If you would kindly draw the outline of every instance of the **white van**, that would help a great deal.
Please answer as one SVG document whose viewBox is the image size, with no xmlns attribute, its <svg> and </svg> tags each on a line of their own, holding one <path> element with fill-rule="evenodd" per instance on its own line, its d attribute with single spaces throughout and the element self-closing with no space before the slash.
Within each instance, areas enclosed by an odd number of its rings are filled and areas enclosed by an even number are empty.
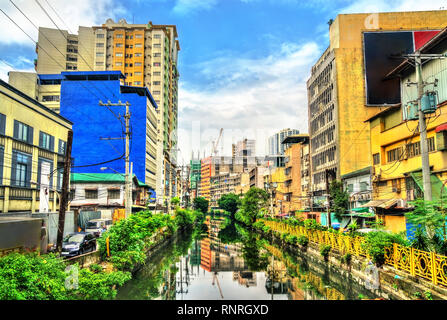
<svg viewBox="0 0 447 320">
<path fill-rule="evenodd" d="M 87 222 L 85 232 L 91 233 L 95 235 L 97 237 L 101 236 L 102 232 L 109 229 L 112 224 L 112 219 L 94 219 Z"/>
</svg>

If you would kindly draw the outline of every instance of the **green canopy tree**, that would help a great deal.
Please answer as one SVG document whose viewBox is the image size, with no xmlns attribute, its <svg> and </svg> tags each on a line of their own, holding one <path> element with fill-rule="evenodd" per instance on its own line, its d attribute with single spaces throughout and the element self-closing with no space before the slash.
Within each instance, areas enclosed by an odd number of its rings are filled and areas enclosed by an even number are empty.
<svg viewBox="0 0 447 320">
<path fill-rule="evenodd" d="M 241 209 L 235 214 L 236 219 L 246 224 L 251 226 L 262 213 L 267 206 L 269 197 L 268 193 L 264 190 L 256 187 L 252 187 L 245 195 L 242 200 Z"/>
<path fill-rule="evenodd" d="M 209 201 L 206 198 L 202 197 L 196 197 L 193 202 L 195 211 L 196 210 L 198 210 L 205 214 L 208 212 Z"/>
<path fill-rule="evenodd" d="M 229 194 L 222 195 L 218 202 L 219 207 L 229 213 L 231 218 L 234 219 L 235 214 L 239 208 L 241 204 L 241 200 L 239 196 L 233 193 L 227 193 Z"/>
<path fill-rule="evenodd" d="M 329 193 L 331 200 L 330 205 L 330 209 L 335 215 L 338 220 L 341 220 L 343 214 L 347 214 L 349 207 L 349 193 L 343 190 L 343 182 L 335 180 L 330 183 L 329 189 Z"/>
</svg>

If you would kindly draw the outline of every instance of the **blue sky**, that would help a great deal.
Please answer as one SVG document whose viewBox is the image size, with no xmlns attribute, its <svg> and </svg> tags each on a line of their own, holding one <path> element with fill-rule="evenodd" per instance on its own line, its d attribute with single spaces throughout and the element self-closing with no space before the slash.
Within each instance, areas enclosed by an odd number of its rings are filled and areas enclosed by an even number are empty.
<svg viewBox="0 0 447 320">
<path fill-rule="evenodd" d="M 312 65 L 328 45 L 328 20 L 340 13 L 422 10 L 436 10 L 447 6 L 447 0 L 397 0 L 382 1 L 320 0 L 310 1 L 288 0 L 135 0 L 131 1 L 105 0 L 88 1 L 38 0 L 50 13 L 61 28 L 77 32 L 78 26 L 100 25 L 108 18 L 118 19 L 123 17 L 130 23 L 176 24 L 178 30 L 181 49 L 179 56 L 180 86 L 179 93 L 179 134 L 180 162 L 189 160 L 192 150 L 210 153 L 212 138 L 216 138 L 220 127 L 224 128 L 224 153 L 230 154 L 231 143 L 242 137 L 257 138 L 257 150 L 260 155 L 265 154 L 265 140 L 268 135 L 283 128 L 295 128 L 307 133 L 307 103 L 306 82 Z M 8 31 L 0 33 L 0 77 L 7 80 L 7 70 L 33 70 L 33 61 L 36 57 L 33 43 L 0 12 L 0 28 Z M 38 26 L 55 27 L 33 0 L 12 0 Z M 24 28 L 33 39 L 37 39 L 37 31 L 14 7 L 9 0 L 0 0 L 0 7 Z M 201 139 L 191 133 L 192 128 L 200 126 Z M 49 2 L 64 20 L 60 21 L 50 9 Z"/>
</svg>

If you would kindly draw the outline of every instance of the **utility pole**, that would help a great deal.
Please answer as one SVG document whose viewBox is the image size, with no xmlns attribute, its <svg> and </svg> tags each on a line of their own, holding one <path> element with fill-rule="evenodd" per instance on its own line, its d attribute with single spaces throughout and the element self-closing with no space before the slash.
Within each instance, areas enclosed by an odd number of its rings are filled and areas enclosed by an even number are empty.
<svg viewBox="0 0 447 320">
<path fill-rule="evenodd" d="M 57 239 L 57 246 L 56 248 L 58 252 L 61 252 L 62 246 L 62 242 L 64 233 L 65 217 L 66 209 L 68 201 L 68 189 L 70 177 L 71 154 L 73 137 L 73 131 L 69 129 L 67 140 L 67 149 L 65 153 L 64 166 L 62 186 L 60 201 L 58 228 Z"/>
<path fill-rule="evenodd" d="M 427 130 L 425 118 L 425 114 L 422 110 L 422 98 L 424 94 L 424 87 L 430 84 L 436 84 L 436 79 L 434 83 L 427 83 L 423 81 L 422 70 L 422 60 L 437 59 L 447 58 L 445 54 L 423 54 L 419 51 L 412 54 L 402 55 L 402 56 L 414 61 L 416 74 L 416 83 L 409 83 L 406 85 L 417 85 L 417 93 L 418 91 L 417 101 L 419 116 L 419 124 L 420 140 L 421 154 L 422 168 L 424 200 L 427 201 L 432 201 L 432 193 L 430 176 L 431 176 L 430 170 L 427 135 Z"/>
<path fill-rule="evenodd" d="M 125 120 L 125 141 L 126 139 L 125 146 L 125 217 L 127 218 L 131 213 L 132 199 L 131 182 L 131 178 L 129 172 L 129 155 L 130 151 L 129 149 L 131 132 L 130 131 L 130 117 L 131 115 L 129 111 L 130 104 L 127 100 L 125 104 L 120 101 L 117 103 L 111 103 L 109 100 L 107 103 L 103 103 L 100 99 L 99 104 L 101 106 L 126 106 L 126 112 L 124 116 Z"/>
</svg>

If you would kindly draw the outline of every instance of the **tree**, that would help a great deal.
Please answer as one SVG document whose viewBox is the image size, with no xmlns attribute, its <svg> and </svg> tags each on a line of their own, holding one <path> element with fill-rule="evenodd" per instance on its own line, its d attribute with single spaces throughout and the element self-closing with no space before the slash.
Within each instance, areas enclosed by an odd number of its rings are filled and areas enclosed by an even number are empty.
<svg viewBox="0 0 447 320">
<path fill-rule="evenodd" d="M 196 210 L 198 210 L 206 214 L 208 211 L 209 201 L 203 197 L 196 197 L 193 202 L 195 211 Z"/>
<path fill-rule="evenodd" d="M 234 219 L 234 216 L 238 209 L 241 204 L 241 201 L 239 196 L 233 193 L 229 193 L 229 194 L 222 195 L 220 199 L 218 200 L 218 204 L 220 208 L 230 213 L 231 218 Z"/>
<path fill-rule="evenodd" d="M 269 197 L 268 193 L 264 190 L 256 187 L 252 187 L 245 195 L 243 199 L 242 198 L 241 210 L 239 210 L 235 216 L 236 218 L 246 224 L 251 226 L 262 213 L 267 206 Z"/>
<path fill-rule="evenodd" d="M 409 222 L 420 228 L 419 232 L 417 234 L 417 238 L 422 238 L 416 240 L 419 241 L 423 238 L 425 233 L 427 248 L 430 251 L 438 251 L 438 248 L 444 246 L 443 242 L 439 235 L 445 227 L 445 216 L 438 200 L 426 201 L 422 199 L 418 199 L 410 203 L 414 206 L 414 210 L 405 214 L 406 217 Z"/>
<path fill-rule="evenodd" d="M 329 189 L 329 194 L 331 199 L 330 210 L 335 213 L 335 217 L 340 220 L 341 220 L 343 214 L 345 214 L 348 212 L 349 204 L 349 193 L 343 190 L 343 182 L 335 180 L 331 182 Z"/>
<path fill-rule="evenodd" d="M 175 207 L 177 207 L 179 205 L 180 201 L 181 200 L 177 197 L 173 197 L 171 200 L 171 204 Z"/>
</svg>

